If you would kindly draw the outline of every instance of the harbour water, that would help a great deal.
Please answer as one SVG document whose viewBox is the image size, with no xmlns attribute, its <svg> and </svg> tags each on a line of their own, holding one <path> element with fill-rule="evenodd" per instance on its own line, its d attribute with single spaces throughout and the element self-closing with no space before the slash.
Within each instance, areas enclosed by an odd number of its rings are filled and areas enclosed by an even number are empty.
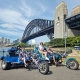
<svg viewBox="0 0 80 80">
<path fill-rule="evenodd" d="M 10 47 L 0 47 L 0 58 L 3 54 L 3 50 L 4 51 L 4 55 L 6 55 L 8 50 Z"/>
<path fill-rule="evenodd" d="M 3 54 L 6 55 L 8 52 L 7 53 L 8 49 L 12 48 L 10 47 L 0 47 L 0 59 Z M 28 52 L 31 52 L 32 54 L 33 50 L 29 49 L 25 50 Z M 4 50 L 4 54 L 3 52 Z"/>
</svg>

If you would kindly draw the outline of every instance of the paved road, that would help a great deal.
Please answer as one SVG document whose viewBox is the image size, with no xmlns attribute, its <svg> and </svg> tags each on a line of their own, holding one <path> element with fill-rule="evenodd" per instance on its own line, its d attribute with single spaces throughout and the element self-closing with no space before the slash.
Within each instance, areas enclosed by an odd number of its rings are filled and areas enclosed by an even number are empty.
<svg viewBox="0 0 80 80">
<path fill-rule="evenodd" d="M 50 66 L 50 72 L 46 75 L 40 74 L 36 68 L 36 70 L 34 69 L 30 71 L 27 70 L 29 69 L 25 69 L 21 67 L 17 68 L 17 67 L 12 68 L 9 70 L 5 70 L 5 71 L 1 69 L 1 66 L 0 69 L 0 80 L 80 80 L 80 67 L 79 70 L 71 70 L 67 68 L 64 66 L 57 67 L 53 66 Z"/>
</svg>

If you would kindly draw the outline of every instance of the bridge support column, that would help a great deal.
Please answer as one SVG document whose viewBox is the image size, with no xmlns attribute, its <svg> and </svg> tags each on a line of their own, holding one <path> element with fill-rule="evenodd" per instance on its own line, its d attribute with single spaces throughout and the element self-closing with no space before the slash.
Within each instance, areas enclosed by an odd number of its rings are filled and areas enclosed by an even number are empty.
<svg viewBox="0 0 80 80">
<path fill-rule="evenodd" d="M 56 10 L 54 22 L 54 38 L 64 38 L 64 32 L 67 31 L 67 26 L 66 29 L 64 25 L 65 21 L 64 19 L 68 16 L 68 11 L 66 3 L 64 1 L 60 3 L 56 8 Z"/>
</svg>

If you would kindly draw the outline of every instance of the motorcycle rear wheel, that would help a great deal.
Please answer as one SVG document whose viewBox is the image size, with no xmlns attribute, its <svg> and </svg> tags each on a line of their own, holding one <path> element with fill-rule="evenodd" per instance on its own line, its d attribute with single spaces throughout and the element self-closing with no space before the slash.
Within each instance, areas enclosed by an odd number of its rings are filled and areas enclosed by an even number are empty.
<svg viewBox="0 0 80 80">
<path fill-rule="evenodd" d="M 66 65 L 68 69 L 69 68 L 73 70 L 77 70 L 79 66 L 79 63 L 75 60 L 69 60 Z"/>
</svg>

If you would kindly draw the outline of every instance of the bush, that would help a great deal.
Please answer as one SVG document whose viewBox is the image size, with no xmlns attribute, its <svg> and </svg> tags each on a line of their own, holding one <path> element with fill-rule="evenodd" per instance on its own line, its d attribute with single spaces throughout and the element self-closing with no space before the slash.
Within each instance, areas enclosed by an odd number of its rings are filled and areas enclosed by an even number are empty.
<svg viewBox="0 0 80 80">
<path fill-rule="evenodd" d="M 55 38 L 57 39 L 53 39 L 49 42 L 45 43 L 45 45 L 53 47 L 64 47 L 65 45 L 65 39 L 63 38 Z M 66 38 L 66 46 L 69 47 L 80 46 L 80 36 L 76 36 L 78 37 L 70 37 Z"/>
<path fill-rule="evenodd" d="M 26 47 L 26 43 L 21 42 L 21 43 L 18 44 L 22 47 Z"/>
</svg>

